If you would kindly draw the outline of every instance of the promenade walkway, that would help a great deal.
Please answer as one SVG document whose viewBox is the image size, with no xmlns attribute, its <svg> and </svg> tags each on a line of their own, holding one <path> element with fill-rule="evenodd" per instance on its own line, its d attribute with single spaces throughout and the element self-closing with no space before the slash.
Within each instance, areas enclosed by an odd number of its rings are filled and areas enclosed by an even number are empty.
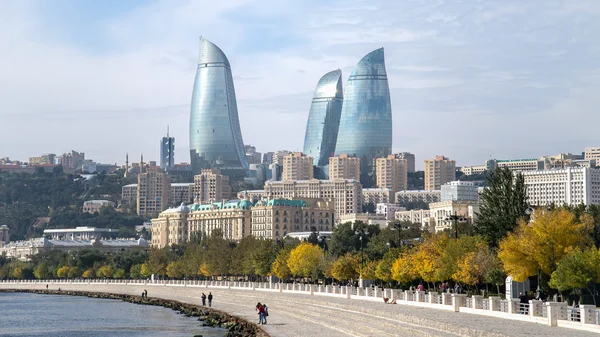
<svg viewBox="0 0 600 337">
<path fill-rule="evenodd" d="M 506 319 L 462 312 L 400 304 L 392 305 L 377 301 L 355 300 L 339 297 L 313 296 L 295 293 L 226 289 L 215 287 L 181 287 L 158 285 L 116 284 L 71 284 L 50 284 L 50 289 L 104 292 L 139 295 L 144 289 L 148 290 L 148 296 L 174 300 L 201 305 L 200 294 L 210 292 L 214 295 L 213 308 L 256 322 L 258 317 L 254 308 L 257 302 L 267 303 L 269 310 L 268 324 L 264 328 L 272 337 L 287 336 L 476 336 L 592 336 L 598 333 L 561 327 L 551 327 L 543 323 Z M 45 284 L 22 284 L 0 283 L 1 289 L 45 289 Z"/>
</svg>

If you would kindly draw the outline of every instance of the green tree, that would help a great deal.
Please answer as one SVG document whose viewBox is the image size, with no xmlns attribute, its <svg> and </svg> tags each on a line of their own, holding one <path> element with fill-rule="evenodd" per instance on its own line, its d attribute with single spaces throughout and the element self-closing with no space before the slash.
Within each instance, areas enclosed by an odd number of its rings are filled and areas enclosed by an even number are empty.
<svg viewBox="0 0 600 337">
<path fill-rule="evenodd" d="M 168 277 L 173 278 L 179 278 L 183 277 L 184 273 L 184 264 L 180 261 L 175 261 L 169 263 L 166 269 L 166 273 Z"/>
<path fill-rule="evenodd" d="M 253 254 L 258 248 L 259 244 L 259 240 L 253 236 L 247 236 L 242 239 L 236 247 L 232 250 L 231 263 L 230 273 L 234 275 L 254 275 L 255 273 Z"/>
<path fill-rule="evenodd" d="M 331 238 L 329 241 L 329 252 L 335 256 L 341 256 L 350 252 L 359 251 L 361 246 L 361 241 L 355 231 L 359 230 L 368 232 L 369 234 L 363 236 L 362 248 L 367 248 L 372 237 L 377 236 L 381 230 L 378 225 L 368 225 L 360 221 L 356 221 L 353 223 L 349 222 L 338 224 L 333 230 Z"/>
<path fill-rule="evenodd" d="M 141 270 L 142 265 L 141 264 L 137 264 L 130 267 L 129 274 L 132 279 L 139 279 L 142 277 Z"/>
<path fill-rule="evenodd" d="M 594 305 L 596 304 L 595 295 L 595 289 L 596 285 L 600 280 L 600 254 L 596 248 L 591 247 L 582 251 L 578 249 L 565 256 L 558 264 L 557 269 L 552 273 L 550 281 L 550 286 L 561 291 L 577 289 L 586 289 L 594 300 Z"/>
<path fill-rule="evenodd" d="M 257 248 L 253 251 L 252 256 L 252 260 L 255 274 L 262 276 L 267 276 L 269 273 L 276 256 L 276 244 L 273 240 L 269 239 L 260 240 Z"/>
<path fill-rule="evenodd" d="M 386 252 L 382 259 L 378 264 L 375 271 L 375 274 L 378 279 L 385 282 L 392 282 L 393 280 L 391 270 L 394 263 L 400 256 L 401 252 L 401 248 L 393 248 Z"/>
<path fill-rule="evenodd" d="M 334 278 L 339 281 L 346 281 L 359 278 L 359 260 L 355 255 L 347 254 L 340 257 L 334 262 L 331 273 Z"/>
<path fill-rule="evenodd" d="M 115 279 L 123 279 L 125 276 L 125 270 L 123 269 L 115 269 L 113 275 L 111 276 Z"/>
<path fill-rule="evenodd" d="M 76 266 L 74 267 L 70 267 L 67 274 L 67 277 L 70 279 L 78 278 L 82 276 L 82 273 L 80 268 Z"/>
<path fill-rule="evenodd" d="M 507 233 L 512 231 L 517 225 L 518 220 L 526 217 L 527 202 L 526 191 L 523 175 L 520 173 L 514 174 L 509 168 L 497 168 L 490 172 L 487 182 L 487 186 L 481 195 L 481 204 L 477 219 L 476 229 L 486 240 L 492 247 L 496 247 L 501 239 L 505 237 Z"/>
<path fill-rule="evenodd" d="M 215 276 L 219 275 L 223 276 L 229 274 L 232 248 L 229 242 L 223 238 L 223 234 L 220 229 L 216 229 L 211 234 L 206 243 L 206 252 L 204 260 L 205 268 L 208 276 Z"/>
<path fill-rule="evenodd" d="M 40 263 L 35 267 L 34 272 L 34 276 L 38 279 L 45 279 L 48 275 L 48 267 L 46 263 Z"/>
</svg>

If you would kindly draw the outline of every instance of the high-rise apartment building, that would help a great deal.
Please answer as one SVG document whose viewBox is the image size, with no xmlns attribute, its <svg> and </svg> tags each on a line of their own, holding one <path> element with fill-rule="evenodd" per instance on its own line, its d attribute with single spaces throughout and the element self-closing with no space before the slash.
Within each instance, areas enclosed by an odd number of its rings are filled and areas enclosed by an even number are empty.
<svg viewBox="0 0 600 337">
<path fill-rule="evenodd" d="M 389 203 L 393 202 L 394 195 L 390 189 L 386 188 L 364 188 L 362 191 L 362 201 L 363 205 L 369 204 L 376 205 L 379 203 Z"/>
<path fill-rule="evenodd" d="M 336 155 L 344 153 L 356 156 L 363 160 L 365 167 L 371 167 L 373 158 L 383 157 L 391 154 L 392 142 L 392 118 L 390 94 L 384 59 L 384 49 L 380 48 L 364 56 L 357 65 L 348 79 L 345 90 L 339 129 L 335 151 Z M 371 172 L 360 172 L 364 175 Z"/>
<path fill-rule="evenodd" d="M 80 153 L 76 151 L 71 150 L 71 152 L 67 153 L 65 153 L 61 156 L 60 161 L 63 168 L 74 170 L 80 168 L 83 163 L 84 163 L 85 159 L 85 155 L 84 153 Z"/>
<path fill-rule="evenodd" d="M 142 173 L 138 174 L 137 195 L 137 213 L 141 216 L 150 216 L 157 215 L 168 208 L 168 206 L 170 195 L 170 181 L 165 172 L 158 168 L 151 168 L 146 171 L 142 169 Z"/>
<path fill-rule="evenodd" d="M 195 183 L 171 183 L 170 188 L 170 194 L 169 205 L 172 207 L 179 205 L 183 203 L 187 205 L 192 203 L 194 198 L 194 189 Z"/>
<path fill-rule="evenodd" d="M 199 58 L 192 96 L 189 131 L 191 162 L 194 174 L 198 174 L 203 169 L 220 169 L 224 174 L 238 177 L 244 175 L 244 171 L 248 169 L 248 162 L 245 154 L 238 114 L 234 85 L 229 61 L 225 55 L 216 45 L 201 37 L 200 39 Z"/>
<path fill-rule="evenodd" d="M 231 192 L 230 180 L 229 177 L 223 174 L 218 170 L 212 169 L 204 169 L 202 173 L 194 177 L 194 193 L 195 203 L 204 204 L 221 201 L 229 199 Z"/>
<path fill-rule="evenodd" d="M 424 186 L 425 190 L 440 190 L 442 185 L 448 182 L 455 180 L 456 174 L 456 166 L 455 161 L 443 156 L 436 156 L 435 159 L 424 160 L 425 167 L 424 168 Z"/>
<path fill-rule="evenodd" d="M 174 160 L 175 152 L 175 138 L 169 136 L 169 132 L 167 130 L 167 136 L 162 138 L 161 142 L 160 153 L 160 165 L 161 169 L 167 171 L 173 168 L 175 164 L 175 158 Z"/>
<path fill-rule="evenodd" d="M 350 156 L 347 154 L 340 154 L 339 156 L 331 157 L 329 159 L 329 179 L 333 180 L 338 179 L 349 179 L 360 180 L 360 159 L 357 157 Z"/>
<path fill-rule="evenodd" d="M 362 212 L 362 185 L 357 180 L 316 180 L 295 181 L 266 181 L 263 195 L 273 198 L 286 198 L 290 199 L 315 198 L 321 198 L 327 201 L 333 202 L 335 206 L 336 222 L 340 215 L 358 213 Z"/>
<path fill-rule="evenodd" d="M 254 164 L 261 164 L 262 160 L 262 156 L 261 153 L 256 151 L 256 147 L 251 145 L 244 145 L 245 152 L 249 165 Z"/>
<path fill-rule="evenodd" d="M 282 150 L 275 152 L 272 157 L 272 164 L 277 164 L 281 166 L 283 166 L 284 158 L 291 154 L 293 154 L 293 152 L 285 150 Z"/>
<path fill-rule="evenodd" d="M 415 164 L 415 155 L 411 153 L 407 152 L 401 152 L 396 155 L 398 159 L 403 159 L 407 160 L 407 171 L 408 173 L 412 173 L 416 171 Z"/>
<path fill-rule="evenodd" d="M 564 169 L 529 171 L 522 172 L 526 188 L 528 203 L 535 206 L 564 205 L 564 204 L 574 206 L 582 204 L 586 205 L 595 204 L 600 204 L 600 169 L 581 167 L 568 167 Z"/>
<path fill-rule="evenodd" d="M 584 153 L 584 160 L 596 160 L 596 162 L 600 163 L 600 147 L 586 147 Z"/>
<path fill-rule="evenodd" d="M 407 160 L 399 157 L 401 156 L 393 154 L 383 158 L 378 158 L 375 160 L 376 180 L 377 187 L 389 189 L 393 196 L 396 192 L 406 190 L 407 188 Z"/>
<path fill-rule="evenodd" d="M 297 152 L 283 157 L 283 168 L 282 179 L 283 181 L 294 180 L 309 180 L 314 178 L 313 158 L 304 154 L 300 152 Z"/>
<path fill-rule="evenodd" d="M 273 163 L 274 152 L 267 152 L 263 154 L 262 164 L 263 163 L 269 165 Z"/>
<path fill-rule="evenodd" d="M 343 100 L 342 79 L 342 74 L 340 69 L 325 74 L 318 82 L 313 98 L 308 118 L 304 142 L 304 146 L 303 153 L 314 158 L 315 169 L 317 174 L 317 178 L 323 179 L 327 178 L 328 173 L 327 166 L 329 162 L 329 157 L 333 156 L 335 152 Z"/>
</svg>

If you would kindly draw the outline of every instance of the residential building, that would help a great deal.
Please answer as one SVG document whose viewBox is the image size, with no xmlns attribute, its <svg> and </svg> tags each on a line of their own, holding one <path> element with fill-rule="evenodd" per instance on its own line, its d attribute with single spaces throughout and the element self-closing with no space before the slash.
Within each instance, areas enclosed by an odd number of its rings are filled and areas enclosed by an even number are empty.
<svg viewBox="0 0 600 337">
<path fill-rule="evenodd" d="M 479 210 L 479 203 L 472 201 L 443 201 L 445 202 L 430 203 L 430 217 L 432 220 L 433 228 L 429 228 L 437 232 L 449 229 L 455 230 L 454 223 L 463 222 L 474 223 L 476 220 L 476 215 Z M 457 219 L 450 217 L 455 215 Z"/>
<path fill-rule="evenodd" d="M 372 213 L 360 213 L 356 214 L 346 214 L 341 216 L 337 223 L 337 224 L 341 224 L 351 222 L 349 223 L 354 223 L 358 221 L 362 222 L 368 225 L 376 225 L 380 227 L 380 228 L 384 228 L 388 226 L 388 222 L 389 222 L 386 218 L 386 216 Z"/>
<path fill-rule="evenodd" d="M 386 157 L 375 159 L 375 170 L 377 187 L 389 189 L 391 191 L 392 200 L 395 193 L 399 191 L 407 190 L 407 159 L 402 159 L 397 155 L 391 154 Z"/>
<path fill-rule="evenodd" d="M 338 156 L 334 156 L 329 158 L 329 171 L 328 175 L 330 180 L 341 179 L 349 179 L 360 180 L 360 158 L 346 154 L 341 154 Z"/>
<path fill-rule="evenodd" d="M 71 150 L 71 152 L 65 153 L 60 157 L 60 164 L 64 167 L 62 168 L 74 170 L 79 169 L 84 162 L 85 160 L 85 155 L 86 154 L 77 152 L 78 151 Z"/>
<path fill-rule="evenodd" d="M 104 207 L 108 207 L 113 208 L 115 207 L 115 203 L 111 201 L 105 200 L 88 200 L 90 201 L 85 201 L 83 204 L 83 212 L 92 214 L 95 213 L 99 213 L 101 208 Z"/>
<path fill-rule="evenodd" d="M 326 166 L 330 163 L 329 159 L 335 152 L 343 100 L 342 79 L 342 73 L 339 69 L 330 72 L 321 77 L 314 92 L 306 128 L 303 151 L 305 154 L 314 158 L 315 169 L 317 178 L 321 179 L 334 178 L 328 177 L 329 171 Z"/>
<path fill-rule="evenodd" d="M 409 190 L 407 191 L 400 191 L 395 194 L 395 203 L 401 205 L 407 204 L 408 203 L 423 202 L 428 204 L 434 202 L 439 202 L 441 199 L 441 190 Z"/>
<path fill-rule="evenodd" d="M 41 156 L 37 157 L 29 157 L 29 163 L 27 163 L 31 166 L 38 166 L 44 164 L 55 164 L 55 159 L 56 155 L 54 154 L 42 154 Z"/>
<path fill-rule="evenodd" d="M 269 165 L 273 163 L 273 158 L 275 153 L 273 152 L 267 152 L 263 154 L 263 158 L 262 163 Z"/>
<path fill-rule="evenodd" d="M 362 185 L 356 180 L 316 180 L 289 181 L 268 181 L 265 183 L 264 194 L 270 198 L 302 199 L 307 198 L 320 198 L 334 203 L 336 219 L 345 214 L 361 213 L 362 209 Z"/>
<path fill-rule="evenodd" d="M 424 210 L 421 209 L 417 210 L 400 210 L 395 213 L 395 220 L 401 222 L 407 222 L 415 224 L 423 224 L 424 220 L 430 217 L 430 210 Z"/>
<path fill-rule="evenodd" d="M 160 166 L 165 172 L 173 168 L 175 164 L 175 138 L 169 136 L 169 132 L 167 127 L 167 136 L 162 138 L 160 146 Z"/>
<path fill-rule="evenodd" d="M 415 159 L 415 155 L 411 153 L 407 152 L 403 152 L 396 154 L 397 158 L 400 159 L 405 159 L 407 162 L 407 171 L 408 173 L 412 173 L 416 172 Z"/>
<path fill-rule="evenodd" d="M 284 159 L 286 157 L 293 154 L 293 152 L 285 150 L 281 150 L 276 152 L 275 152 L 272 157 L 272 164 L 277 164 L 283 167 Z"/>
<path fill-rule="evenodd" d="M 248 162 L 245 154 L 237 107 L 236 97 L 230 64 L 224 53 L 215 45 L 201 36 L 200 38 L 199 58 L 192 96 L 189 131 L 191 162 L 194 174 L 198 174 L 204 169 L 220 169 L 223 174 L 244 177 L 244 171 L 248 169 Z"/>
<path fill-rule="evenodd" d="M 157 248 L 169 247 L 172 245 L 177 245 L 189 241 L 189 227 L 188 218 L 190 211 L 189 207 L 182 203 L 179 207 L 174 208 L 170 208 L 160 213 L 157 218 L 151 219 L 151 234 L 152 232 L 151 246 Z"/>
<path fill-rule="evenodd" d="M 395 218 L 395 213 L 400 211 L 404 211 L 407 209 L 406 208 L 398 206 L 397 204 L 385 203 L 377 203 L 376 206 L 376 214 L 379 215 L 385 216 L 386 220 L 389 221 L 393 221 Z"/>
<path fill-rule="evenodd" d="M 370 204 L 375 205 L 379 203 L 385 203 L 385 204 L 393 202 L 393 194 L 391 190 L 387 188 L 362 188 L 362 200 L 363 204 Z"/>
<path fill-rule="evenodd" d="M 594 204 L 600 204 L 600 169 L 581 167 L 568 167 L 564 169 L 530 171 L 522 172 L 524 179 L 529 204 L 536 206 L 548 206 L 553 204 L 557 206 L 565 205 L 569 205 L 573 206 L 581 204 L 587 205 Z"/>
<path fill-rule="evenodd" d="M 478 165 L 474 166 L 466 166 L 460 167 L 459 171 L 460 171 L 466 176 L 472 175 L 481 174 L 485 173 L 487 170 L 487 166 L 485 165 Z"/>
<path fill-rule="evenodd" d="M 518 172 L 525 171 L 530 171 L 543 170 L 544 166 L 544 160 L 536 159 L 511 159 L 509 160 L 496 160 L 496 164 L 498 168 L 504 168 L 504 167 L 508 168 L 512 171 Z"/>
<path fill-rule="evenodd" d="M 139 174 L 138 179 L 137 196 L 136 200 L 137 214 L 141 216 L 151 216 L 156 215 L 168 208 L 168 206 L 170 195 L 170 180 L 166 173 L 158 168 L 153 168 L 145 172 Z"/>
<path fill-rule="evenodd" d="M 170 183 L 170 191 L 169 206 L 173 207 L 182 203 L 187 204 L 191 204 L 194 199 L 194 191 L 195 183 Z"/>
<path fill-rule="evenodd" d="M 600 162 L 600 147 L 586 147 L 584 151 L 584 158 L 582 159 L 589 160 L 595 160 L 598 162 Z"/>
<path fill-rule="evenodd" d="M 441 202 L 450 201 L 472 201 L 477 202 L 479 199 L 478 186 L 474 182 L 468 181 L 453 181 L 445 184 L 441 186 Z"/>
<path fill-rule="evenodd" d="M 10 242 L 10 238 L 9 229 L 7 225 L 1 225 L 0 228 L 0 247 Z"/>
<path fill-rule="evenodd" d="M 373 158 L 385 157 L 391 153 L 392 143 L 392 118 L 390 94 L 384 59 L 384 49 L 380 48 L 369 53 L 360 60 L 349 77 L 345 90 L 335 154 L 346 154 L 355 155 L 365 162 L 366 166 L 371 166 Z"/>
<path fill-rule="evenodd" d="M 262 162 L 262 157 L 261 153 L 256 151 L 256 147 L 251 145 L 244 145 L 244 148 L 245 152 L 249 165 L 256 164 L 261 164 Z"/>
<path fill-rule="evenodd" d="M 138 185 L 136 184 L 127 184 L 129 185 L 124 185 L 122 188 L 122 195 L 121 199 L 123 203 L 132 204 L 136 202 L 137 198 L 137 193 Z"/>
<path fill-rule="evenodd" d="M 198 203 L 203 204 L 211 203 L 225 200 L 229 200 L 231 192 L 230 180 L 228 176 L 221 174 L 220 170 L 210 169 L 203 169 L 200 174 L 194 177 L 194 196 L 198 199 Z"/>
<path fill-rule="evenodd" d="M 455 161 L 443 156 L 436 156 L 435 159 L 424 160 L 424 190 L 440 190 L 442 184 L 456 180 L 456 170 Z"/>
<path fill-rule="evenodd" d="M 118 236 L 119 230 L 117 229 L 101 228 L 91 227 L 83 226 L 85 227 L 68 228 L 52 229 L 45 229 L 43 232 L 45 236 L 49 236 L 55 240 L 91 240 L 95 238 L 108 239 L 115 238 Z"/>
<path fill-rule="evenodd" d="M 266 198 L 266 197 L 264 189 L 262 190 L 247 190 L 238 192 L 237 197 L 238 199 L 242 200 L 246 199 L 250 200 L 253 204 L 257 202 L 259 200 Z"/>
<path fill-rule="evenodd" d="M 283 158 L 283 168 L 282 179 L 283 181 L 296 180 L 309 180 L 314 178 L 313 157 L 307 156 L 300 152 L 297 152 L 292 154 L 288 155 Z"/>
<path fill-rule="evenodd" d="M 252 208 L 252 235 L 259 238 L 281 239 L 289 233 L 296 232 L 308 232 L 314 230 L 319 231 L 332 231 L 334 224 L 334 203 L 321 199 L 264 199 L 258 201 Z"/>
</svg>

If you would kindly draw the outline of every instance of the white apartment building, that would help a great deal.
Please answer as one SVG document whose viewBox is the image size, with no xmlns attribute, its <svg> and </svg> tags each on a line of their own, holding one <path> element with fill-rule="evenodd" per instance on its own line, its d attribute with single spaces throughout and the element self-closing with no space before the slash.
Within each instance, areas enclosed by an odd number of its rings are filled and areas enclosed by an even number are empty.
<svg viewBox="0 0 600 337">
<path fill-rule="evenodd" d="M 465 181 L 452 181 L 441 186 L 441 201 L 458 201 L 462 200 L 471 201 L 478 201 L 479 199 L 478 187 L 473 182 Z"/>
<path fill-rule="evenodd" d="M 371 204 L 375 205 L 381 203 L 385 203 L 385 204 L 393 202 L 392 198 L 393 194 L 391 190 L 387 188 L 363 188 L 362 191 L 362 199 L 363 204 Z"/>
<path fill-rule="evenodd" d="M 584 151 L 584 160 L 595 160 L 598 162 L 600 162 L 600 147 L 586 147 Z"/>
<path fill-rule="evenodd" d="M 395 197 L 395 203 L 400 205 L 408 203 L 417 202 L 423 202 L 427 203 L 438 202 L 441 200 L 441 190 L 408 190 L 406 191 L 402 191 L 396 192 Z"/>
<path fill-rule="evenodd" d="M 449 229 L 453 229 L 455 220 L 449 217 L 455 215 L 460 218 L 458 221 L 465 221 L 473 224 L 476 219 L 476 214 L 479 210 L 479 203 L 471 201 L 446 201 L 444 202 L 430 203 L 430 218 L 434 231 L 437 232 Z"/>
<path fill-rule="evenodd" d="M 544 161 L 537 159 L 513 159 L 509 160 L 496 160 L 496 164 L 499 169 L 504 167 L 508 168 L 512 171 L 533 171 L 540 170 L 544 168 Z"/>
<path fill-rule="evenodd" d="M 395 213 L 395 220 L 402 222 L 409 222 L 415 224 L 415 223 L 422 224 L 423 220 L 430 217 L 430 210 L 401 210 L 396 212 Z"/>
<path fill-rule="evenodd" d="M 170 180 L 164 171 L 157 169 L 151 169 L 147 172 L 141 173 L 138 176 L 137 201 L 136 199 L 137 214 L 141 216 L 149 216 L 156 215 L 168 208 L 168 204 L 170 191 Z"/>
<path fill-rule="evenodd" d="M 384 158 L 379 158 L 375 159 L 376 183 L 377 187 L 391 189 L 393 198 L 395 192 L 405 190 L 407 189 L 407 160 L 402 158 L 398 155 L 391 154 Z"/>
<path fill-rule="evenodd" d="M 571 205 L 586 204 L 584 205 L 596 204 L 600 204 L 600 169 L 581 167 L 568 167 L 564 169 L 547 170 L 523 172 L 529 204 L 537 206 L 547 206 L 553 204 L 559 206 L 564 204 Z"/>
<path fill-rule="evenodd" d="M 487 165 L 478 165 L 474 166 L 464 166 L 460 168 L 460 170 L 463 174 L 467 176 L 472 175 L 485 173 L 487 170 Z"/>
<path fill-rule="evenodd" d="M 194 183 L 171 183 L 169 205 L 173 206 L 178 205 L 182 203 L 189 204 L 193 202 Z"/>
<path fill-rule="evenodd" d="M 399 211 L 404 211 L 407 209 L 406 208 L 398 206 L 397 204 L 385 203 L 377 203 L 376 206 L 376 214 L 378 215 L 385 216 L 386 220 L 390 221 L 394 220 L 395 216 L 395 213 Z"/>
<path fill-rule="evenodd" d="M 286 198 L 291 199 L 314 198 L 321 198 L 325 200 L 334 202 L 336 219 L 345 214 L 359 213 L 362 209 L 362 186 L 358 180 L 316 180 L 287 181 L 269 181 L 265 182 L 264 195 L 270 198 Z"/>
</svg>

